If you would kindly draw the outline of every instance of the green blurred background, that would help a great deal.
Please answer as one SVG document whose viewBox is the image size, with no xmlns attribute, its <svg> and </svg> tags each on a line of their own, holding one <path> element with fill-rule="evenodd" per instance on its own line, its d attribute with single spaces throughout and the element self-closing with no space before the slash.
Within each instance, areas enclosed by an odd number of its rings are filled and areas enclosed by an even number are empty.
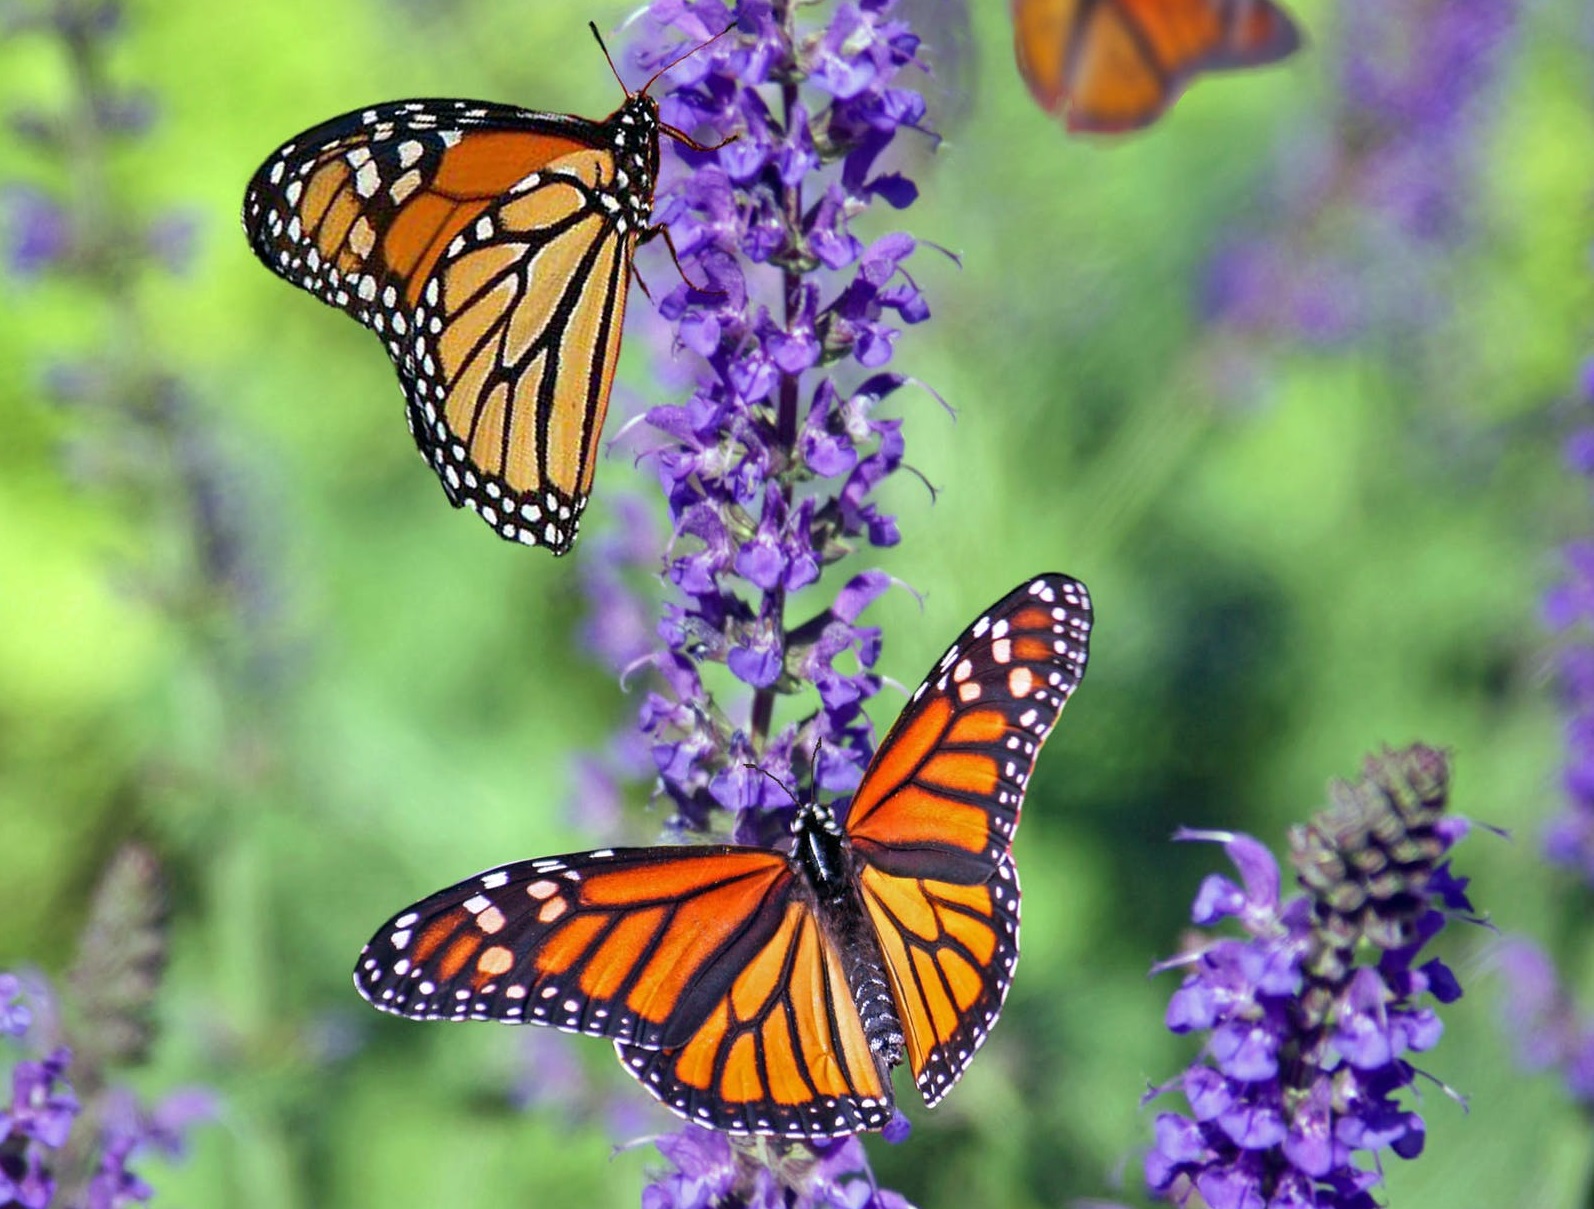
<svg viewBox="0 0 1594 1209">
<path fill-rule="evenodd" d="M 909 686 L 976 610 L 1033 571 L 1064 569 L 1090 584 L 1099 614 L 1089 676 L 1039 767 L 1015 849 L 1025 885 L 1024 958 L 1001 1025 L 954 1095 L 929 1114 L 899 1076 L 916 1132 L 901 1148 L 869 1143 L 878 1178 L 922 1206 L 1040 1206 L 1105 1195 L 1139 1203 L 1145 1085 L 1174 1075 L 1194 1051 L 1160 1026 L 1176 977 L 1145 972 L 1176 947 L 1196 885 L 1221 854 L 1168 842 L 1175 825 L 1245 828 L 1276 845 L 1370 749 L 1420 739 L 1453 749 L 1458 810 L 1515 833 L 1471 837 L 1455 861 L 1499 929 L 1551 937 L 1592 992 L 1585 898 L 1538 860 L 1540 828 L 1560 804 L 1551 640 L 1536 616 L 1565 540 L 1591 528 L 1586 489 L 1560 463 L 1579 358 L 1590 350 L 1591 56 L 1579 0 L 1530 5 L 1474 134 L 1479 170 L 1464 181 L 1471 236 L 1433 255 L 1447 309 L 1330 348 L 1214 336 L 1197 307 L 1205 265 L 1220 239 L 1275 226 L 1297 139 L 1335 108 L 1336 7 L 1294 4 L 1313 45 L 1281 68 L 1200 83 L 1156 129 L 1119 145 L 1072 141 L 1032 105 L 1012 66 L 1005 6 L 920 2 L 944 144 L 908 150 L 922 204 L 872 218 L 958 252 L 962 268 L 926 249 L 910 264 L 935 317 L 902 337 L 896 366 L 932 385 L 959 411 L 955 423 L 926 395 L 897 395 L 914 468 L 886 491 L 905 540 L 878 561 L 924 597 L 892 592 L 865 618 L 886 627 L 883 672 Z M 483 1025 L 423 1026 L 377 1016 L 353 994 L 348 970 L 371 930 L 402 904 L 492 863 L 658 834 L 639 789 L 623 822 L 595 825 L 573 800 L 569 761 L 628 722 L 636 703 L 579 646 L 579 564 L 508 546 L 446 502 L 406 436 L 393 371 L 371 335 L 260 269 L 236 225 L 243 183 L 278 142 L 330 115 L 382 98 L 453 94 L 603 115 L 619 94 L 583 27 L 624 17 L 604 4 L 353 0 L 238 6 L 167 0 L 134 4 L 109 62 L 116 81 L 150 88 L 161 120 L 112 160 L 114 196 L 145 212 L 188 206 L 199 218 L 198 254 L 184 275 L 140 277 L 132 291 L 151 357 L 186 381 L 189 435 L 217 478 L 235 541 L 224 593 L 199 588 L 167 447 L 45 398 L 51 365 L 96 359 L 120 329 L 101 301 L 72 280 L 6 281 L 0 381 L 0 966 L 65 967 L 98 868 L 125 837 L 149 840 L 167 864 L 174 946 L 154 1061 L 133 1077 L 152 1092 L 193 1080 L 219 1088 L 225 1109 L 183 1166 L 143 1165 L 163 1204 L 197 1206 L 635 1205 L 654 1152 L 642 1145 L 611 1156 L 615 1128 L 639 1137 L 671 1125 L 618 1070 L 605 1044 Z M 1498 1023 L 1489 930 L 1452 928 L 1446 949 L 1467 988 L 1426 1068 L 1470 1098 L 1470 1112 L 1428 1089 L 1428 1154 L 1388 1171 L 1395 1206 L 1586 1204 L 1590 1132 L 1551 1076 L 1519 1074 Z M 1 42 L 0 100 L 10 109 L 61 105 L 69 90 L 57 47 L 37 35 Z M 657 398 L 639 297 L 614 410 L 622 417 Z M 652 489 L 627 452 L 603 463 L 587 532 L 602 531 L 616 493 Z M 0 141 L 0 179 L 66 185 L 51 157 L 10 134 Z M 586 1074 L 581 1093 L 521 1110 L 572 1061 Z M 888 688 L 872 713 L 886 725 L 902 698 Z M 667 260 L 642 267 L 668 290 Z"/>
</svg>

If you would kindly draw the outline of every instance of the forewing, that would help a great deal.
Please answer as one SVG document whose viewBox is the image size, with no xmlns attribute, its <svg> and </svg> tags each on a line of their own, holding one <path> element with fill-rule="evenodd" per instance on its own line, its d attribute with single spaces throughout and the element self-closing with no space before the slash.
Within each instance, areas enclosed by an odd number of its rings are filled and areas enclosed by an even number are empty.
<svg viewBox="0 0 1594 1209">
<path fill-rule="evenodd" d="M 380 336 L 405 388 L 411 432 L 454 503 L 476 509 L 502 536 L 562 553 L 575 540 L 618 349 L 634 230 L 628 230 L 615 199 L 616 161 L 602 124 L 471 101 L 426 100 L 392 103 L 352 112 L 306 132 L 271 155 L 245 193 L 244 226 L 256 253 L 274 272 L 364 323 Z"/>
<path fill-rule="evenodd" d="M 787 919 L 793 879 L 783 853 L 735 846 L 605 850 L 522 862 L 491 870 L 430 896 L 388 921 L 364 948 L 353 977 L 360 994 L 381 1010 L 414 1019 L 472 1019 L 541 1024 L 653 1048 L 685 1044 Z"/>
<path fill-rule="evenodd" d="M 855 850 L 879 870 L 897 876 L 977 885 L 989 879 L 1008 850 L 1037 754 L 1086 669 L 1092 609 L 1085 585 L 1065 575 L 1049 573 L 1018 587 L 981 615 L 945 653 L 915 693 L 879 747 L 851 804 L 844 826 Z"/>
<path fill-rule="evenodd" d="M 617 1051 L 623 1066 L 672 1111 L 698 1124 L 733 1133 L 819 1139 L 882 1128 L 892 1117 L 889 1075 L 870 1050 L 846 975 L 845 960 L 804 900 L 789 900 L 779 926 L 721 994 L 686 1045 L 658 1050 L 617 1042 Z"/>
<path fill-rule="evenodd" d="M 884 956 L 915 1080 L 928 1105 L 939 1101 L 963 1072 L 1001 1011 L 1018 955 L 1019 882 L 1009 849 L 1037 754 L 1085 671 L 1093 615 L 1085 585 L 1067 576 L 1049 573 L 1022 585 L 987 610 L 943 655 L 881 744 L 852 802 L 844 828 L 860 861 L 859 881 L 863 902 Z"/>
<path fill-rule="evenodd" d="M 921 878 L 899 878 L 865 866 L 860 879 L 864 903 L 882 949 L 904 1033 L 910 1067 L 927 1105 L 934 1106 L 960 1077 L 997 1018 L 1009 988 L 1018 956 L 1019 884 L 1011 854 L 1005 854 L 988 881 L 973 886 Z"/>
<path fill-rule="evenodd" d="M 1299 33 L 1287 15 L 1269 0 L 1013 0 L 1016 54 L 1021 71 L 1037 99 L 1049 112 L 1065 114 L 1069 130 L 1103 133 L 1123 132 L 1148 125 L 1164 112 L 1191 79 L 1200 72 L 1262 65 L 1285 57 L 1299 46 Z"/>
</svg>

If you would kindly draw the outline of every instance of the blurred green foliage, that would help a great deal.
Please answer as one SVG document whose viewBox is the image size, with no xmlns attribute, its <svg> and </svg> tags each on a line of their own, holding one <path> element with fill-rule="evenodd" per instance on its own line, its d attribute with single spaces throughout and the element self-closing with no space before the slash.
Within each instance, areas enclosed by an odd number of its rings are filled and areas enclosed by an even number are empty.
<svg viewBox="0 0 1594 1209">
<path fill-rule="evenodd" d="M 961 256 L 961 268 L 926 249 L 912 264 L 936 317 L 902 337 L 899 362 L 957 408 L 955 424 L 925 395 L 904 400 L 911 461 L 937 493 L 902 475 L 888 493 L 905 538 L 883 564 L 924 598 L 895 591 L 878 606 L 886 674 L 909 686 L 968 617 L 1026 574 L 1064 569 L 1091 584 L 1099 615 L 1090 675 L 1041 764 L 1016 846 L 1025 889 L 1024 960 L 1000 1027 L 958 1090 L 898 1149 L 870 1142 L 878 1178 L 922 1206 L 1043 1206 L 1095 1195 L 1138 1200 L 1143 1092 L 1192 1056 L 1160 1023 L 1175 975 L 1145 976 L 1176 945 L 1191 895 L 1218 854 L 1167 842 L 1175 825 L 1246 829 L 1275 844 L 1368 749 L 1420 739 L 1454 750 L 1457 808 L 1514 834 L 1471 838 L 1456 861 L 1500 929 L 1553 937 L 1594 992 L 1585 900 L 1537 860 L 1538 829 L 1558 805 L 1559 736 L 1536 600 L 1557 574 L 1556 544 L 1590 527 L 1585 489 L 1558 464 L 1577 361 L 1589 349 L 1590 47 L 1577 0 L 1534 4 L 1480 135 L 1474 236 L 1444 266 L 1450 310 L 1413 331 L 1332 349 L 1268 347 L 1259 391 L 1240 401 L 1213 389 L 1197 296 L 1204 263 L 1220 237 L 1271 221 L 1266 181 L 1288 163 L 1292 132 L 1332 101 L 1334 6 L 1301 2 L 1313 47 L 1279 69 L 1201 83 L 1155 130 L 1117 146 L 1069 141 L 1031 105 L 1012 68 L 1003 5 L 982 4 L 936 95 L 949 137 L 910 165 L 924 196 L 904 225 Z M 236 6 L 165 0 L 134 6 L 111 65 L 116 80 L 151 88 L 161 122 L 113 161 L 117 194 L 144 211 L 183 204 L 202 214 L 200 256 L 187 274 L 136 283 L 152 356 L 183 375 L 242 530 L 253 598 L 195 611 L 152 589 L 182 558 L 170 508 L 134 505 L 95 471 L 109 455 L 164 467 L 158 451 L 106 448 L 94 416 L 47 404 L 41 381 L 50 364 L 96 355 L 113 321 L 73 282 L 9 283 L 0 354 L 0 856 L 0 963 L 65 970 L 95 872 L 123 836 L 141 836 L 164 855 L 173 895 L 172 963 L 148 1086 L 212 1082 L 228 1105 L 185 1166 L 147 1170 L 169 1206 L 635 1205 L 650 1149 L 612 1153 L 603 1121 L 508 1102 L 523 1037 L 494 1026 L 420 1026 L 376 1016 L 352 993 L 347 971 L 371 929 L 401 904 L 491 863 L 656 834 L 662 819 L 637 807 L 621 834 L 592 835 L 571 808 L 567 763 L 628 719 L 635 703 L 577 649 L 577 564 L 509 546 L 449 508 L 403 432 L 399 392 L 376 340 L 256 266 L 235 223 L 244 181 L 279 140 L 330 115 L 380 98 L 455 94 L 602 115 L 618 94 L 582 25 L 623 13 L 569 2 L 355 0 Z M 1470 1111 L 1430 1094 L 1428 1155 L 1389 1171 L 1388 1200 L 1401 1206 L 1585 1204 L 1590 1180 L 1590 1132 L 1550 1077 L 1518 1074 L 1496 1020 L 1489 930 L 1446 933 L 1466 988 L 1429 1069 L 1470 1098 Z M 0 107 L 49 108 L 67 92 L 59 54 L 45 38 L 1 42 Z M 616 411 L 654 398 L 642 318 L 634 315 Z M 648 470 L 619 455 L 602 464 L 589 527 L 604 525 L 608 492 L 650 489 Z M 0 178 L 60 184 L 47 157 L 0 135 Z M 567 1042 L 593 1080 L 642 1105 L 600 1042 Z M 932 47 L 956 5 L 918 3 Z M 874 714 L 887 724 L 900 698 L 887 691 Z"/>
</svg>

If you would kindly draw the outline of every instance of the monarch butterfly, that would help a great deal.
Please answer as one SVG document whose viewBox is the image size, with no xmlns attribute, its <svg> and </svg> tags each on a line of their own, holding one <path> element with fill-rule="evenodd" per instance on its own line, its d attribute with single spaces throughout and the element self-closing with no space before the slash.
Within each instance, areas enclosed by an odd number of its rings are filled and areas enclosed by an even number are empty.
<svg viewBox="0 0 1594 1209">
<path fill-rule="evenodd" d="M 1111 133 L 1141 128 L 1159 117 L 1192 78 L 1202 72 L 1264 65 L 1286 57 L 1299 47 L 1300 35 L 1288 15 L 1269 0 L 1012 0 L 1016 56 L 1020 71 L 1037 101 L 1050 113 L 1064 115 L 1069 131 Z"/>
<path fill-rule="evenodd" d="M 574 543 L 591 486 L 598 443 L 616 367 L 633 252 L 663 228 L 650 225 L 661 132 L 699 150 L 710 150 L 660 120 L 657 102 L 647 93 L 657 76 L 603 121 L 467 100 L 394 101 L 347 113 L 301 133 L 274 152 L 253 176 L 245 195 L 242 221 L 254 252 L 272 271 L 371 328 L 383 341 L 405 393 L 410 432 L 455 506 L 469 506 L 504 538 L 564 554 Z"/>
<path fill-rule="evenodd" d="M 844 814 L 817 802 L 798 809 L 789 849 L 729 846 L 610 849 L 520 862 L 493 869 L 420 901 L 385 923 L 364 949 L 353 976 L 360 994 L 384 1011 L 416 1019 L 478 1019 L 541 1024 L 612 1039 L 624 1067 L 664 1104 L 690 1121 L 734 1133 L 820 1139 L 883 1127 L 892 1117 L 891 1068 L 906 1059 L 927 1105 L 937 1104 L 962 1074 L 998 1016 L 1018 957 L 1019 886 L 1010 846 L 1036 755 L 1085 671 L 1092 613 L 1085 585 L 1065 575 L 1048 573 L 1014 589 L 975 621 L 933 667 L 883 741 Z"/>
</svg>

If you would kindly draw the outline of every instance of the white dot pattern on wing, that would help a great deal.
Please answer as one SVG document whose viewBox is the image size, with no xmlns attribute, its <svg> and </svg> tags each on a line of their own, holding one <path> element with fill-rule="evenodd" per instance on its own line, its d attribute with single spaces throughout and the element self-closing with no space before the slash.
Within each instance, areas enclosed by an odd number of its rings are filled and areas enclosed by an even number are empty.
<svg viewBox="0 0 1594 1209">
<path fill-rule="evenodd" d="M 929 1053 L 916 1081 L 928 1105 L 934 1105 L 951 1089 L 986 1039 L 1006 997 L 1017 964 L 1020 900 L 1018 874 L 1009 851 L 1039 749 L 1056 725 L 1061 710 L 1084 674 L 1092 622 L 1091 603 L 1085 586 L 1066 576 L 1047 574 L 1021 586 L 974 622 L 938 661 L 930 676 L 913 692 L 914 704 L 932 693 L 951 699 L 954 709 L 998 709 L 1007 720 L 1007 733 L 988 750 L 996 765 L 997 781 L 988 804 L 991 843 L 985 854 L 994 869 L 989 882 L 997 940 L 996 953 L 986 979 L 986 993 L 973 1004 L 954 1035 Z M 1044 623 L 1038 624 L 1035 605 L 1043 607 Z M 1027 629 L 1014 629 L 1021 617 Z"/>
<path fill-rule="evenodd" d="M 613 178 L 602 179 L 590 195 L 629 249 L 650 235 L 659 133 L 657 103 L 638 93 L 603 124 L 463 100 L 394 101 L 325 124 L 339 131 L 331 140 L 306 145 L 304 136 L 283 146 L 256 175 L 244 200 L 243 224 L 259 257 L 280 276 L 349 314 L 377 333 L 395 366 L 406 395 L 406 421 L 420 451 L 439 478 L 452 504 L 473 510 L 503 538 L 563 554 L 576 542 L 588 496 L 545 483 L 523 493 L 476 463 L 445 420 L 448 386 L 440 377 L 436 341 L 444 329 L 437 278 L 448 263 L 495 237 L 493 220 L 486 214 L 454 240 L 413 307 L 380 261 L 378 230 L 437 170 L 444 154 L 473 128 L 546 129 L 561 126 L 594 134 L 596 145 L 609 147 L 615 167 Z M 343 246 L 358 266 L 337 268 L 301 227 L 297 208 L 309 180 L 340 155 L 350 171 L 355 194 L 368 208 L 351 223 Z M 529 189 L 527 177 L 509 191 Z"/>
<path fill-rule="evenodd" d="M 480 1019 L 537 1024 L 614 1039 L 621 1063 L 659 1100 L 682 1117 L 731 1133 L 821 1140 L 884 1127 L 893 1115 L 888 1071 L 883 1096 L 816 1095 L 809 1103 L 787 1104 L 770 1095 L 744 1102 L 724 1099 L 716 1084 L 688 1086 L 676 1066 L 690 1032 L 671 1037 L 666 1017 L 641 1018 L 629 1005 L 631 996 L 581 986 L 585 964 L 539 961 L 540 946 L 568 912 L 588 919 L 602 911 L 605 864 L 643 860 L 651 876 L 658 850 L 602 850 L 573 856 L 543 858 L 494 869 L 433 896 L 391 920 L 361 953 L 355 984 L 379 1009 L 415 1019 Z M 956 686 L 976 683 L 983 691 L 977 711 L 997 711 L 1004 723 L 993 736 L 983 717 L 961 737 L 945 739 L 940 754 L 962 752 L 991 760 L 996 783 L 962 799 L 984 808 L 991 832 L 989 849 L 959 845 L 960 868 L 948 877 L 937 864 L 901 871 L 869 858 L 858 874 L 867 895 L 871 875 L 915 879 L 935 914 L 958 909 L 958 897 L 938 897 L 950 887 L 984 885 L 990 903 L 969 901 L 967 914 L 989 928 L 994 947 L 978 960 L 981 986 L 972 1001 L 964 1000 L 950 1034 L 937 1024 L 937 1044 L 914 1055 L 915 1081 L 929 1107 L 944 1099 L 989 1035 L 1009 992 L 1019 953 L 1020 886 L 1010 846 L 1035 758 L 1084 671 L 1091 627 L 1091 604 L 1083 586 L 1065 576 L 1041 576 L 1009 594 L 963 633 L 913 696 L 916 704 L 932 691 L 952 703 L 951 727 L 959 718 Z M 869 842 L 882 852 L 894 846 L 891 832 L 871 836 L 867 820 L 855 831 L 839 825 L 830 806 L 811 806 L 816 830 L 853 842 L 855 858 Z M 961 944 L 953 928 L 918 941 L 901 933 L 918 958 L 940 944 Z M 746 1037 L 763 1028 L 757 1017 L 732 1015 L 733 1028 Z M 849 969 L 845 988 L 857 999 L 866 983 Z M 789 879 L 795 856 L 774 865 Z M 911 726 L 916 713 L 911 705 L 899 723 Z M 779 854 L 752 850 L 760 861 Z"/>
<path fill-rule="evenodd" d="M 727 1102 L 675 1081 L 667 1069 L 674 1056 L 666 1052 L 644 1050 L 618 1043 L 615 1047 L 622 1063 L 655 1098 L 683 1118 L 737 1136 L 759 1135 L 819 1141 L 882 1128 L 892 1119 L 893 1107 L 891 1100 L 868 1097 L 818 1097 L 806 1104 L 788 1105 L 776 1103 L 740 1104 Z"/>
</svg>

